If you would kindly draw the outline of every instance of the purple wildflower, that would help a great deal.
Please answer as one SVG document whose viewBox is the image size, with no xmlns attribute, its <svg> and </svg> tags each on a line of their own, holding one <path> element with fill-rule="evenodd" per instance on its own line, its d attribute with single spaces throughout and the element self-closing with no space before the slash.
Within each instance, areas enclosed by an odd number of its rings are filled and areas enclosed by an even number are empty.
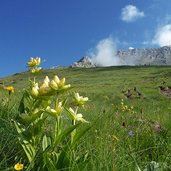
<svg viewBox="0 0 171 171">
<path fill-rule="evenodd" d="M 134 136 L 134 135 L 133 131 L 129 131 L 131 132 L 128 132 L 128 136 Z"/>
</svg>

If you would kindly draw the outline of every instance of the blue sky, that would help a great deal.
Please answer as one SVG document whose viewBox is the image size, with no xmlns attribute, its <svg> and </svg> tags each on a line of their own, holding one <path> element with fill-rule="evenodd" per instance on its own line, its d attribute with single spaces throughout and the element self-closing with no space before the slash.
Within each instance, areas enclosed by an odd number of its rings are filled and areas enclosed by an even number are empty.
<svg viewBox="0 0 171 171">
<path fill-rule="evenodd" d="M 38 56 L 45 61 L 41 66 L 48 68 L 55 66 L 67 66 L 80 59 L 81 57 L 94 52 L 100 42 L 104 40 L 111 40 L 116 49 L 127 49 L 131 47 L 135 48 L 154 47 L 159 47 L 171 44 L 171 0 L 4 0 L 0 0 L 0 7 L 0 77 L 2 77 L 27 70 L 26 63 L 30 57 L 36 57 Z"/>
</svg>

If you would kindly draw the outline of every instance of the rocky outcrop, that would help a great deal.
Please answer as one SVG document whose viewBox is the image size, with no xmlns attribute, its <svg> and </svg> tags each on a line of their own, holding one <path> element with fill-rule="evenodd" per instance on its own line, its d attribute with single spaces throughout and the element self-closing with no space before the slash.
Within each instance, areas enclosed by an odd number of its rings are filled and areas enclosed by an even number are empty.
<svg viewBox="0 0 171 171">
<path fill-rule="evenodd" d="M 87 57 L 82 57 L 79 61 L 74 63 L 74 64 L 71 65 L 71 67 L 76 67 L 85 68 L 89 68 L 96 67 L 96 66 L 92 61 L 90 57 L 86 56 Z"/>
<path fill-rule="evenodd" d="M 163 46 L 165 47 L 157 48 L 152 48 L 136 49 L 138 48 L 133 49 L 129 49 L 124 51 L 125 50 L 119 50 L 116 55 L 117 56 L 123 60 L 121 61 L 124 61 L 126 65 L 171 65 L 171 46 Z"/>
</svg>

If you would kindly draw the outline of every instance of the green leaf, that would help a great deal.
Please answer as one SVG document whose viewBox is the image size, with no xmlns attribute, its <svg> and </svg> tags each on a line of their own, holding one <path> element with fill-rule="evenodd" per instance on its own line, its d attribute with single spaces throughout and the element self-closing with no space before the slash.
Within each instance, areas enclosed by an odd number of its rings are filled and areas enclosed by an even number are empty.
<svg viewBox="0 0 171 171">
<path fill-rule="evenodd" d="M 14 121 L 15 126 L 17 131 L 19 135 L 19 136 L 18 138 L 21 145 L 27 157 L 29 162 L 31 162 L 33 157 L 35 154 L 35 150 L 31 144 L 30 145 L 29 140 L 28 142 L 24 136 L 23 137 L 23 132 L 26 130 L 22 128 L 20 128 L 20 124 Z"/>
<path fill-rule="evenodd" d="M 35 153 L 36 149 L 34 149 L 34 147 L 27 141 L 23 141 L 22 143 L 21 141 L 21 145 L 28 159 L 29 163 L 31 163 L 35 156 Z"/>
<path fill-rule="evenodd" d="M 73 138 L 72 144 L 71 144 L 74 149 L 77 143 L 84 134 L 90 129 L 92 129 L 90 128 L 94 125 L 89 125 L 91 126 L 88 126 L 85 128 L 81 130 L 78 130 Z"/>
<path fill-rule="evenodd" d="M 37 111 L 39 112 L 29 114 L 25 113 L 22 113 L 20 116 L 24 122 L 24 123 L 31 124 L 29 123 L 33 122 L 38 118 L 39 118 L 44 111 L 42 110 Z"/>
<path fill-rule="evenodd" d="M 49 153 L 46 153 L 46 155 L 44 155 L 44 162 L 45 162 L 43 170 L 53 171 L 57 171 L 57 167 L 56 169 L 55 165 L 51 159 L 47 154 Z"/>
<path fill-rule="evenodd" d="M 43 137 L 42 144 L 42 148 L 44 152 L 49 146 L 51 146 L 51 140 L 49 136 L 48 138 L 45 134 Z"/>
<path fill-rule="evenodd" d="M 78 171 L 79 170 L 84 170 L 86 166 L 90 161 L 90 156 L 88 152 L 85 152 L 83 155 L 79 156 L 75 159 L 74 164 Z"/>
<path fill-rule="evenodd" d="M 68 137 L 68 135 L 69 135 L 82 123 L 78 123 L 78 124 L 71 126 L 63 131 L 64 132 L 61 132 L 59 136 L 56 137 L 55 144 L 54 146 L 60 145 L 58 144 Z"/>
<path fill-rule="evenodd" d="M 28 124 L 30 124 L 33 120 L 34 122 L 34 118 L 32 117 L 28 114 L 22 113 L 20 116 L 21 120 L 22 118 L 23 123 Z"/>
<path fill-rule="evenodd" d="M 65 107 L 64 109 L 68 112 L 67 113 L 72 120 L 75 120 L 75 114 L 71 112 L 68 108 Z"/>
<path fill-rule="evenodd" d="M 42 100 L 38 100 L 36 99 L 34 103 L 33 109 L 34 107 L 34 109 L 39 108 L 42 102 Z"/>
<path fill-rule="evenodd" d="M 45 118 L 40 119 L 35 123 L 34 124 L 34 125 L 30 127 L 30 131 L 34 134 L 35 138 L 38 134 L 43 134 L 43 128 L 44 130 L 43 123 L 44 125 L 46 118 L 47 120 L 47 117 L 43 117 Z"/>
<path fill-rule="evenodd" d="M 23 94 L 21 101 L 20 101 L 18 110 L 20 113 L 24 113 L 25 111 L 24 100 L 24 96 Z"/>
<path fill-rule="evenodd" d="M 86 123 L 90 123 L 81 117 L 78 117 L 79 114 L 78 114 L 73 111 L 73 112 L 69 109 L 65 107 L 65 109 L 67 112 L 67 113 L 71 119 L 76 121 L 79 122 Z M 82 115 L 82 114 L 81 113 L 81 115 Z"/>
<path fill-rule="evenodd" d="M 58 170 L 68 170 L 69 166 L 70 166 L 70 162 L 73 155 L 69 152 L 71 152 L 71 150 L 68 145 L 65 145 L 62 149 L 62 150 L 59 155 L 57 163 L 57 165 L 56 165 Z"/>
<path fill-rule="evenodd" d="M 47 136 L 45 135 L 43 136 L 42 145 L 43 151 L 48 147 L 48 143 Z"/>
<path fill-rule="evenodd" d="M 67 102 L 68 98 L 67 96 L 62 102 L 62 106 L 65 106 Z"/>
</svg>

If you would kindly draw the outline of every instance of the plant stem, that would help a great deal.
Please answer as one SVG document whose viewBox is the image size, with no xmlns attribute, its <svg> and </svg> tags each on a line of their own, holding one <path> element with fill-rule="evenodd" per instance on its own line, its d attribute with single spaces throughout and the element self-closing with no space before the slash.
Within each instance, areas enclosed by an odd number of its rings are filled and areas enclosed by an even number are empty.
<svg viewBox="0 0 171 171">
<path fill-rule="evenodd" d="M 76 129 L 74 129 L 71 134 L 71 145 L 73 143 L 74 137 L 76 133 Z M 72 120 L 72 125 L 75 125 L 76 124 L 76 120 L 74 120 L 76 119 Z M 78 109 L 78 105 L 75 110 L 75 114 L 77 114 Z"/>
</svg>

